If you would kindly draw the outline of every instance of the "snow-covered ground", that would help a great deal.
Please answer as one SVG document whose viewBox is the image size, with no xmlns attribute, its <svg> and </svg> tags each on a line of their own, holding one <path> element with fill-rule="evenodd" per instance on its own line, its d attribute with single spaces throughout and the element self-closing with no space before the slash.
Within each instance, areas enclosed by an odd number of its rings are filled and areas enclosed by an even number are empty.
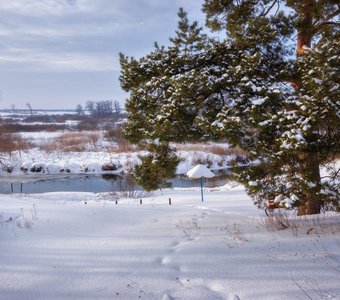
<svg viewBox="0 0 340 300">
<path fill-rule="evenodd" d="M 108 194 L 76 193 L 57 193 L 22 195 L 0 195 L 0 299 L 159 299 L 163 300 L 182 299 L 340 299 L 340 220 L 337 214 L 290 220 L 292 227 L 282 231 L 268 231 L 264 225 L 268 219 L 261 211 L 256 209 L 241 186 L 226 186 L 219 188 L 205 190 L 205 203 L 200 202 L 199 189 L 172 189 L 160 191 L 143 198 L 143 205 L 136 199 L 120 199 L 117 205 Z M 171 197 L 172 205 L 167 204 Z"/>
<path fill-rule="evenodd" d="M 117 205 L 115 197 L 109 193 L 56 193 L 0 195 L 0 299 L 158 299 L 162 300 L 181 299 L 340 299 L 340 214 L 332 214 L 300 218 L 293 216 L 288 217 L 289 227 L 284 230 L 272 230 L 280 219 L 269 218 L 254 206 L 242 187 L 230 184 L 225 186 L 205 190 L 204 203 L 200 202 L 200 189 L 169 189 L 144 195 L 141 206 L 140 199 L 119 198 Z M 23 137 L 36 146 L 28 150 L 0 156 L 1 163 L 13 168 L 10 175 L 3 164 L 0 169 L 0 180 L 10 180 L 14 177 L 37 177 L 65 173 L 75 174 L 84 173 L 94 174 L 103 173 L 102 166 L 110 163 L 123 166 L 117 172 L 126 171 L 139 161 L 137 152 L 126 152 L 108 151 L 114 144 L 100 139 L 83 152 L 44 151 L 44 145 L 49 145 L 64 132 L 41 132 L 37 133 L 22 133 Z M 197 145 L 188 145 L 181 148 L 178 153 L 183 159 L 176 172 L 183 175 L 199 162 L 208 165 L 210 169 L 226 168 L 231 156 L 211 153 Z M 41 168 L 40 172 L 31 171 L 32 167 Z"/>
</svg>

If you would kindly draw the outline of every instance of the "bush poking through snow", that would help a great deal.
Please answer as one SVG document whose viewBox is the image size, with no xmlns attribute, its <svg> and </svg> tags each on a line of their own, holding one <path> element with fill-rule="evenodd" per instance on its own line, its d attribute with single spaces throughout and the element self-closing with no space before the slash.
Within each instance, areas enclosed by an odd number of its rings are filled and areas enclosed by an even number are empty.
<svg viewBox="0 0 340 300">
<path fill-rule="evenodd" d="M 299 225 L 299 219 L 295 218 L 293 215 L 286 211 L 278 209 L 274 210 L 276 211 L 270 213 L 269 216 L 266 217 L 262 219 L 262 226 L 269 231 L 278 231 L 287 229 L 291 229 L 294 236 L 297 236 Z"/>
<path fill-rule="evenodd" d="M 340 231 L 340 216 L 336 213 L 327 213 L 325 214 L 307 217 L 300 217 L 292 214 L 287 211 L 282 211 L 277 210 L 269 215 L 269 216 L 262 219 L 260 226 L 263 227 L 269 231 L 279 231 L 288 229 L 292 232 L 295 237 L 299 234 L 313 235 L 328 234 L 338 234 Z"/>
<path fill-rule="evenodd" d="M 26 229 L 30 230 L 33 227 L 34 223 L 33 221 L 37 219 L 37 209 L 34 203 L 32 209 L 30 209 L 30 217 L 26 216 L 22 207 L 20 210 L 20 214 L 19 214 L 15 216 L 4 217 L 3 213 L 0 214 L 0 224 L 3 228 L 3 226 L 7 227 L 9 224 L 13 224 L 13 230 L 15 226 L 21 229 Z"/>
</svg>

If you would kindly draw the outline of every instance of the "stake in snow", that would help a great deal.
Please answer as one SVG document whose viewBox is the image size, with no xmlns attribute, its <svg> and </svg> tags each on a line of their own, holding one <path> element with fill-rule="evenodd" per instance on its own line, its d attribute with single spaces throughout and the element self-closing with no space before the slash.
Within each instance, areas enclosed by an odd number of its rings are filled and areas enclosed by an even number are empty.
<svg viewBox="0 0 340 300">
<path fill-rule="evenodd" d="M 201 198 L 202 202 L 204 201 L 203 196 L 203 177 L 207 178 L 211 178 L 215 176 L 206 166 L 200 164 L 198 165 L 197 165 L 186 173 L 189 178 L 198 178 L 200 179 L 201 189 Z"/>
</svg>

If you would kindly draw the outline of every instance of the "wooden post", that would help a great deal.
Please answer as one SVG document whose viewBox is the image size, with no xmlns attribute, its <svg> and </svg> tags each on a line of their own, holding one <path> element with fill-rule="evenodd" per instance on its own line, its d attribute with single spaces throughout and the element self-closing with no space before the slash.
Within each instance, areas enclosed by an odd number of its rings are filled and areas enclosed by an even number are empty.
<svg viewBox="0 0 340 300">
<path fill-rule="evenodd" d="M 116 199 L 115 204 L 118 204 L 118 201 Z"/>
<path fill-rule="evenodd" d="M 201 193 L 201 197 L 203 203 L 203 177 L 201 177 L 200 179 Z"/>
<path fill-rule="evenodd" d="M 171 205 L 171 198 L 169 198 L 169 205 Z"/>
<path fill-rule="evenodd" d="M 140 199 L 140 203 L 142 206 L 142 199 Z"/>
</svg>

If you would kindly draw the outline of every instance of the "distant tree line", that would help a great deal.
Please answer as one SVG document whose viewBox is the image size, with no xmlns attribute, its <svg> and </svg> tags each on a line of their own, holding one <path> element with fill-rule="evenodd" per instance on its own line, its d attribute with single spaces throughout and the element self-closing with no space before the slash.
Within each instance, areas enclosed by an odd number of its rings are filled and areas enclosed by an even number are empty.
<svg viewBox="0 0 340 300">
<path fill-rule="evenodd" d="M 84 114 L 84 110 L 89 112 L 91 115 L 100 116 L 109 116 L 113 114 L 119 114 L 121 113 L 121 109 L 120 104 L 117 100 L 114 101 L 110 100 L 106 100 L 96 101 L 88 100 L 85 105 L 85 109 L 83 109 L 82 105 L 78 104 L 76 108 L 76 111 L 78 115 L 82 115 Z"/>
</svg>

